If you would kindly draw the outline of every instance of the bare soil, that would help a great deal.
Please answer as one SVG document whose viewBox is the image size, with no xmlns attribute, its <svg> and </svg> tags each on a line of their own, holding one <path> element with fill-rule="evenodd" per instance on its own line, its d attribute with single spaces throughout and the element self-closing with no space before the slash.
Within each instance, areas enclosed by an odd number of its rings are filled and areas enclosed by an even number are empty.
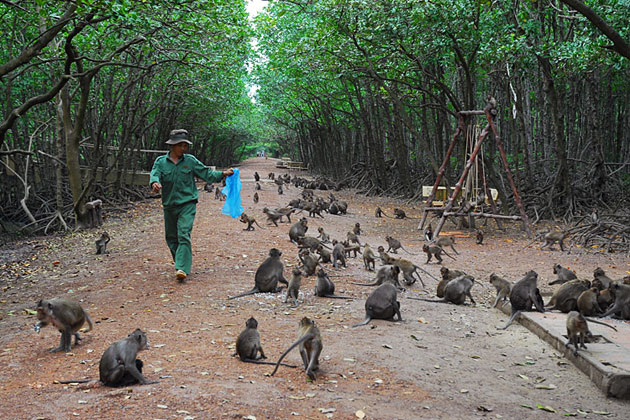
<svg viewBox="0 0 630 420">
<path fill-rule="evenodd" d="M 474 418 L 549 419 L 575 413 L 582 418 L 628 418 L 630 403 L 605 398 L 585 375 L 565 360 L 560 354 L 517 323 L 504 332 L 496 329 L 507 317 L 492 307 L 494 292 L 486 280 L 493 271 L 515 282 L 529 269 L 537 270 L 544 292 L 552 290 L 545 284 L 553 278 L 552 267 L 556 262 L 576 270 L 580 277 L 591 278 L 593 269 L 600 266 L 613 278 L 621 278 L 630 268 L 627 257 L 572 248 L 571 253 L 539 250 L 540 243 L 527 248 L 528 241 L 515 223 L 502 233 L 493 222 L 484 227 L 486 244 L 478 246 L 468 232 L 457 233 L 457 261 L 446 261 L 444 265 L 473 274 L 479 283 L 472 289 L 477 305 L 460 306 L 414 301 L 405 297 L 425 294 L 418 283 L 399 296 L 404 322 L 375 321 L 361 328 L 349 327 L 364 318 L 364 300 L 373 289 L 349 284 L 353 281 L 371 281 L 375 275 L 364 270 L 361 258 L 349 259 L 348 268 L 329 271 L 339 293 L 355 296 L 356 300 L 344 301 L 313 297 L 314 276 L 303 280 L 299 308 L 284 303 L 284 294 L 260 294 L 228 301 L 226 297 L 252 288 L 254 272 L 272 246 L 282 250 L 286 277 L 297 263 L 296 248 L 288 239 L 289 223 L 246 232 L 240 222 L 220 213 L 222 204 L 213 195 L 201 191 L 193 236 L 193 273 L 185 284 L 176 283 L 173 264 L 163 237 L 163 220 L 159 199 L 140 204 L 133 213 L 107 219 L 104 227 L 112 238 L 109 255 L 94 256 L 94 241 L 101 233 L 95 230 L 22 242 L 0 250 L 0 332 L 0 418 L 5 419 L 157 419 L 278 419 L 297 418 L 320 419 L 412 419 L 421 418 L 466 419 Z M 378 204 L 391 216 L 394 207 L 404 208 L 409 216 L 420 218 L 422 212 L 399 201 L 360 196 L 349 190 L 334 194 L 349 203 L 349 215 L 309 219 L 309 234 L 315 234 L 321 225 L 334 238 L 342 239 L 357 221 L 365 229 L 361 239 L 374 247 L 385 244 L 385 234 L 400 238 L 406 248 L 418 256 L 405 255 L 439 278 L 439 264 L 425 264 L 416 220 L 375 219 L 373 212 Z M 268 360 L 275 360 L 297 337 L 297 324 L 304 315 L 314 319 L 322 331 L 324 346 L 318 380 L 309 382 L 302 369 L 281 368 L 273 378 L 266 375 L 272 368 L 244 363 L 232 356 L 235 341 L 249 316 L 256 316 Z M 114 389 L 97 384 L 65 385 L 54 382 L 63 379 L 98 378 L 98 360 L 108 346 L 137 328 L 146 331 L 152 347 L 141 354 L 148 379 L 158 379 L 160 384 Z M 95 327 L 70 354 L 47 352 L 58 344 L 59 333 L 49 326 L 37 334 L 33 329 L 37 300 L 62 295 L 79 300 L 95 322 Z M 292 186 L 279 196 L 266 173 L 279 173 L 273 159 L 250 159 L 241 166 L 242 197 L 246 213 L 255 215 L 264 227 L 263 207 L 279 207 L 300 193 Z M 263 178 L 260 203 L 253 205 L 254 170 Z M 300 364 L 299 352 L 293 350 L 284 361 Z M 436 281 L 423 274 L 428 291 L 433 295 Z M 537 404 L 557 411 L 541 410 Z"/>
</svg>

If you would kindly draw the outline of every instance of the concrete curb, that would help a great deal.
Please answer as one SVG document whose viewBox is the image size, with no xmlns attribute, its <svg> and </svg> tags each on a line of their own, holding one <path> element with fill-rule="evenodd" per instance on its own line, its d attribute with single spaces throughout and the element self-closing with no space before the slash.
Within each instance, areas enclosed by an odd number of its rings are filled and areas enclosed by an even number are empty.
<svg viewBox="0 0 630 420">
<path fill-rule="evenodd" d="M 616 327 L 618 331 L 593 323 L 589 323 L 589 328 L 594 335 L 600 335 L 604 337 L 596 343 L 587 343 L 587 350 L 580 349 L 577 356 L 573 356 L 573 347 L 566 348 L 566 314 L 555 312 L 523 312 L 517 319 L 520 324 L 554 347 L 583 372 L 609 397 L 621 399 L 630 399 L 630 325 L 626 322 L 608 319 L 599 319 Z M 511 313 L 510 306 L 506 304 L 499 309 L 507 315 Z"/>
</svg>

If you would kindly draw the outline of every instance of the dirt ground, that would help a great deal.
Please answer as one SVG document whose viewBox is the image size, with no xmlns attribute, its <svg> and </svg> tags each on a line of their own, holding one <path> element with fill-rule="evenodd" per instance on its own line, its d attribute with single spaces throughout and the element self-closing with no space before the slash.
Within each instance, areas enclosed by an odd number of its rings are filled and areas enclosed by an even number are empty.
<svg viewBox="0 0 630 420">
<path fill-rule="evenodd" d="M 424 294 L 418 283 L 399 296 L 404 323 L 373 321 L 371 325 L 355 328 L 349 326 L 363 319 L 365 299 L 373 288 L 351 285 L 351 281 L 371 281 L 375 275 L 366 271 L 360 258 L 350 259 L 347 269 L 329 268 L 338 293 L 357 297 L 349 301 L 313 297 L 314 276 L 303 280 L 298 308 L 283 303 L 284 293 L 255 295 L 228 301 L 226 297 L 252 288 L 254 272 L 272 246 L 282 250 L 286 277 L 297 263 L 296 248 L 288 239 L 289 223 L 246 232 L 240 222 L 220 213 L 223 203 L 201 190 L 193 235 L 194 267 L 188 283 L 176 284 L 174 269 L 163 235 L 163 220 L 159 199 L 140 204 L 135 211 L 120 217 L 107 217 L 104 227 L 112 237 L 109 255 L 94 256 L 94 241 L 101 231 L 91 230 L 64 236 L 25 241 L 0 250 L 0 419 L 242 419 L 327 419 L 468 419 L 472 418 L 541 419 L 560 418 L 572 413 L 581 418 L 629 418 L 630 402 L 606 399 L 590 380 L 552 348 L 517 323 L 504 332 L 496 329 L 507 317 L 491 307 L 494 294 L 486 280 L 493 271 L 515 282 L 528 270 L 536 269 L 545 292 L 555 263 L 568 266 L 587 279 L 599 265 L 614 279 L 630 271 L 628 257 L 573 248 L 570 254 L 557 251 L 539 251 L 540 244 L 527 248 L 528 241 L 515 224 L 501 233 L 492 222 L 485 227 L 485 245 L 475 245 L 473 237 L 458 237 L 456 247 L 461 255 L 444 265 L 473 274 L 478 282 L 472 290 L 478 305 L 460 306 L 422 302 L 405 298 Z M 439 264 L 424 264 L 416 220 L 375 219 L 373 212 L 378 204 L 390 215 L 395 207 L 404 208 L 409 216 L 420 217 L 422 211 L 392 200 L 362 197 L 348 190 L 334 194 L 349 203 L 349 215 L 309 219 L 309 234 L 315 235 L 320 225 L 334 238 L 342 239 L 357 221 L 365 231 L 360 238 L 374 247 L 385 244 L 385 234 L 401 239 L 405 247 L 417 256 L 406 256 L 439 278 Z M 281 368 L 274 377 L 266 376 L 272 368 L 244 363 L 232 356 L 235 340 L 250 315 L 258 320 L 262 343 L 269 360 L 275 360 L 297 337 L 297 324 L 304 315 L 314 319 L 322 332 L 324 345 L 319 374 L 314 382 L 308 381 L 302 369 Z M 146 331 L 152 347 L 141 354 L 147 378 L 159 380 L 159 384 L 115 389 L 96 384 L 62 385 L 54 381 L 64 379 L 98 378 L 98 362 L 104 350 L 114 341 L 124 338 L 136 328 Z M 68 296 L 80 301 L 95 322 L 95 327 L 70 354 L 47 352 L 58 345 L 59 333 L 50 327 L 34 332 L 36 301 L 55 296 Z M 241 167 L 243 207 L 263 224 L 262 207 L 280 207 L 300 193 L 292 186 L 279 196 L 266 173 L 279 173 L 272 159 L 248 159 Z M 263 178 L 260 203 L 253 205 L 254 170 Z M 429 293 L 434 294 L 436 281 L 423 274 Z M 293 350 L 284 361 L 299 364 L 299 353 Z"/>
</svg>

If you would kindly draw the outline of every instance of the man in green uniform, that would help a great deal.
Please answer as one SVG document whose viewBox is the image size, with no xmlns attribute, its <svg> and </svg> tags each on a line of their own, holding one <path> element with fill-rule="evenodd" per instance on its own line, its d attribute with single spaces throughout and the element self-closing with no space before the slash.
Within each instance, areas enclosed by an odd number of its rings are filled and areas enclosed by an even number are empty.
<svg viewBox="0 0 630 420">
<path fill-rule="evenodd" d="M 185 153 L 191 143 L 188 139 L 188 131 L 183 129 L 171 130 L 169 140 L 165 142 L 171 148 L 166 155 L 159 156 L 155 161 L 150 176 L 150 184 L 154 193 L 162 192 L 162 200 L 164 216 L 166 241 L 175 262 L 176 277 L 179 282 L 184 282 L 191 271 L 192 260 L 191 233 L 196 212 L 196 204 L 198 200 L 198 193 L 195 183 L 195 176 L 209 183 L 215 183 L 233 174 L 233 168 L 226 171 L 212 171 L 194 156 Z"/>
</svg>

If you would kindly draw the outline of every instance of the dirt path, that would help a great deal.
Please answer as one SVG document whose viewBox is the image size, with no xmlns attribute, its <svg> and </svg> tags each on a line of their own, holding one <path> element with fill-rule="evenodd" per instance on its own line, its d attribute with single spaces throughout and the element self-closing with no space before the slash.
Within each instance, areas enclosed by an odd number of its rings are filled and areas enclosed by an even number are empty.
<svg viewBox="0 0 630 420">
<path fill-rule="evenodd" d="M 628 418 L 630 403 L 606 399 L 592 383 L 553 349 L 518 324 L 504 332 L 495 330 L 507 317 L 491 308 L 493 293 L 486 281 L 492 271 L 513 281 L 532 268 L 540 274 L 544 285 L 553 277 L 551 266 L 557 262 L 575 269 L 581 277 L 590 278 L 594 268 L 601 265 L 612 278 L 620 278 L 630 266 L 622 256 L 599 254 L 563 254 L 522 247 L 528 243 L 518 231 L 492 232 L 493 224 L 486 227 L 486 246 L 476 246 L 472 238 L 458 239 L 456 246 L 461 255 L 449 266 L 473 274 L 480 283 L 472 291 L 479 305 L 460 307 L 414 301 L 400 297 L 404 323 L 376 321 L 370 326 L 353 329 L 348 327 L 364 317 L 364 302 L 372 288 L 350 285 L 350 280 L 370 281 L 374 276 L 365 271 L 360 258 L 349 260 L 348 269 L 330 270 L 339 293 L 358 297 L 350 302 L 313 297 L 314 276 L 302 281 L 302 302 L 297 309 L 283 303 L 284 295 L 258 295 L 227 301 L 226 297 L 253 287 L 253 274 L 272 246 L 282 250 L 286 277 L 297 261 L 295 246 L 288 241 L 288 224 L 244 233 L 242 223 L 220 213 L 221 203 L 202 190 L 193 235 L 194 264 L 190 282 L 176 285 L 173 266 L 164 240 L 161 210 L 158 200 L 138 206 L 136 213 L 107 220 L 105 226 L 112 238 L 110 255 L 93 256 L 93 242 L 99 233 L 93 231 L 19 244 L 17 251 L 2 250 L 0 262 L 2 294 L 0 320 L 0 419 L 134 418 L 145 419 L 283 418 L 338 419 L 360 418 L 362 411 L 367 419 L 404 419 L 425 418 L 468 419 L 476 417 L 526 419 L 562 418 L 564 413 L 587 412 L 579 417 L 601 418 L 592 411 L 611 413 L 607 417 Z M 323 333 L 324 347 L 318 379 L 309 383 L 301 369 L 282 368 L 274 377 L 265 376 L 270 367 L 245 364 L 232 357 L 235 339 L 251 315 L 257 318 L 265 352 L 272 361 L 297 337 L 297 323 L 304 315 L 315 319 Z M 366 232 L 360 237 L 373 246 L 384 245 L 384 235 L 397 236 L 412 253 L 421 252 L 415 220 L 374 219 L 373 212 L 377 203 L 390 215 L 394 207 L 404 207 L 409 216 L 420 217 L 421 212 L 384 199 L 366 198 L 346 191 L 334 194 L 349 202 L 349 215 L 309 219 L 309 234 L 321 226 L 334 238 L 340 238 L 358 221 Z M 124 337 L 137 327 L 147 332 L 152 348 L 141 354 L 147 378 L 160 380 L 160 384 L 119 389 L 54 384 L 59 379 L 97 378 L 99 357 L 110 343 Z M 57 345 L 59 335 L 52 327 L 33 332 L 35 302 L 41 298 L 66 295 L 80 300 L 97 325 L 70 354 L 49 354 L 47 350 Z M 271 171 L 278 173 L 272 160 L 250 159 L 241 167 L 244 208 L 262 221 L 262 208 L 283 206 L 299 192 L 290 186 L 281 197 L 265 175 Z M 264 178 L 260 203 L 252 205 L 254 170 Z M 409 257 L 438 277 L 439 265 L 425 265 L 421 255 Z M 287 356 L 287 362 L 300 363 L 297 350 Z M 423 275 L 429 290 L 434 291 L 435 281 Z M 422 294 L 418 284 L 404 294 Z M 539 410 L 537 404 L 555 409 L 556 413 Z M 535 388 L 547 384 L 550 389 Z"/>
</svg>

